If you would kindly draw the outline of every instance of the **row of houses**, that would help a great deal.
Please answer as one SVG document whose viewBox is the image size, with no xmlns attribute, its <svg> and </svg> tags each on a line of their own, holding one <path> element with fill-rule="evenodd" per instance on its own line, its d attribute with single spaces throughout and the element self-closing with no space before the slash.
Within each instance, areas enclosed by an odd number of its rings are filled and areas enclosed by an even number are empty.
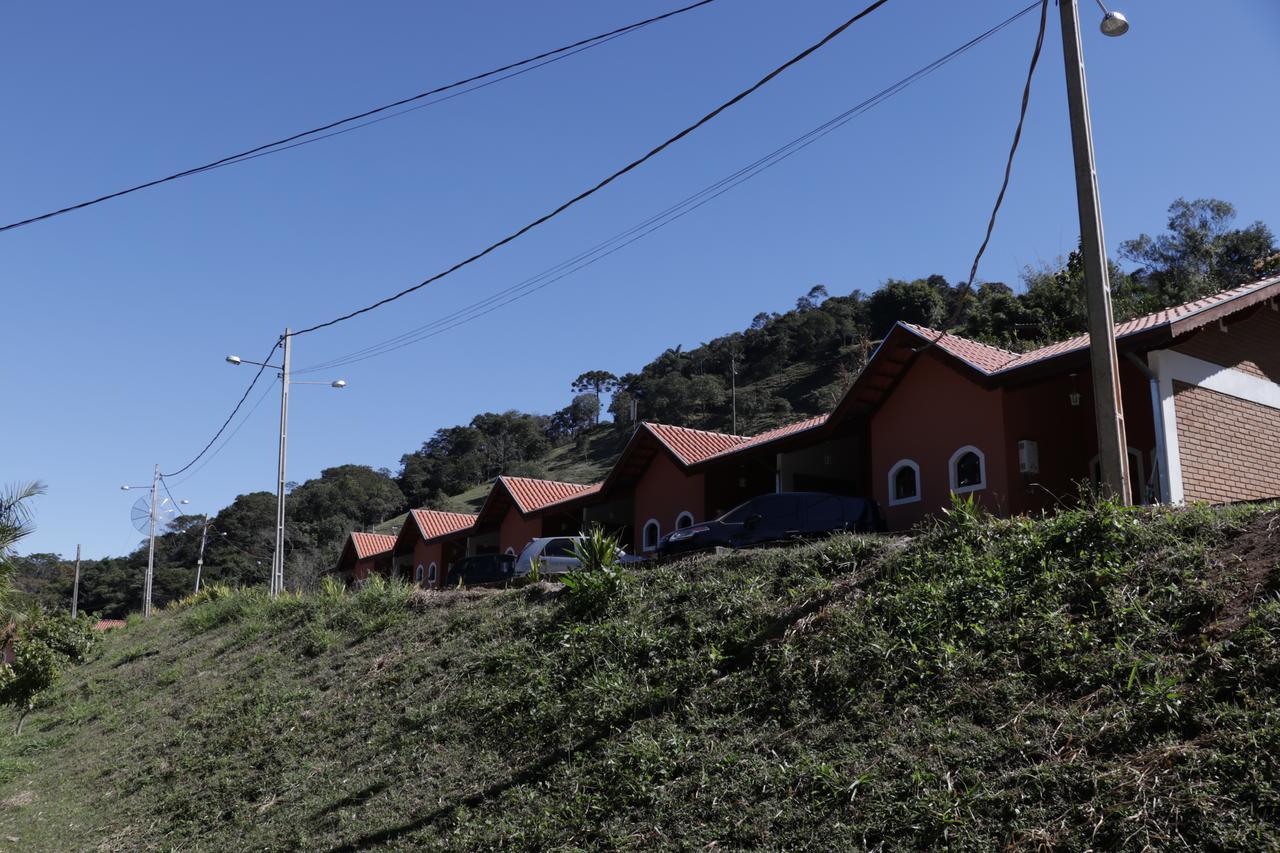
<svg viewBox="0 0 1280 853">
<path fill-rule="evenodd" d="M 968 494 L 990 511 L 1004 515 L 1037 512 L 1076 498 L 1082 483 L 1098 480 L 1097 445 L 1086 335 L 1020 354 L 905 322 L 893 326 L 833 412 L 749 437 L 641 422 L 602 483 L 579 484 L 499 476 L 476 515 L 414 509 L 396 536 L 353 532 L 335 570 L 352 581 L 375 571 L 440 587 L 453 563 L 466 554 L 518 553 L 532 538 L 573 534 L 595 521 L 618 532 L 634 554 L 652 553 L 663 534 L 721 514 L 751 497 L 773 491 L 817 491 L 874 497 L 890 530 L 903 530 L 950 504 L 952 494 Z M 1232 502 L 1280 497 L 1280 277 L 1274 277 L 1116 325 L 1131 484 L 1136 502 Z"/>
</svg>

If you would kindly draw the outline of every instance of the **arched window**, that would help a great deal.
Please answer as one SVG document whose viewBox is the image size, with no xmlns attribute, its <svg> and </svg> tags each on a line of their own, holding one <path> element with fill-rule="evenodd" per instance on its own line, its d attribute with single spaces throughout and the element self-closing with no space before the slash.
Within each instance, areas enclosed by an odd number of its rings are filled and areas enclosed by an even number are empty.
<svg viewBox="0 0 1280 853">
<path fill-rule="evenodd" d="M 415 582 L 420 583 L 422 582 L 424 575 L 424 567 L 422 564 L 418 564 L 415 569 L 414 576 Z"/>
<path fill-rule="evenodd" d="M 911 459 L 903 459 L 896 463 L 890 470 L 888 476 L 888 483 L 889 505 L 892 506 L 921 501 L 920 477 L 918 464 Z"/>
<path fill-rule="evenodd" d="M 432 562 L 429 566 L 427 572 L 427 580 L 429 584 L 433 585 L 436 583 L 438 570 L 436 562 Z"/>
<path fill-rule="evenodd" d="M 509 546 L 504 553 L 511 556 L 516 556 L 516 553 L 513 547 Z"/>
<path fill-rule="evenodd" d="M 675 524 L 675 530 L 681 530 L 690 527 L 694 524 L 694 518 L 691 512 L 687 511 L 683 511 L 676 517 Z"/>
<path fill-rule="evenodd" d="M 645 523 L 643 528 L 642 543 L 642 549 L 646 551 L 651 551 L 657 548 L 661 535 L 659 522 L 655 519 L 651 519 Z"/>
<path fill-rule="evenodd" d="M 951 490 L 956 493 L 964 493 L 984 489 L 986 485 L 985 455 L 976 446 L 965 446 L 956 451 L 949 461 L 950 483 Z"/>
</svg>

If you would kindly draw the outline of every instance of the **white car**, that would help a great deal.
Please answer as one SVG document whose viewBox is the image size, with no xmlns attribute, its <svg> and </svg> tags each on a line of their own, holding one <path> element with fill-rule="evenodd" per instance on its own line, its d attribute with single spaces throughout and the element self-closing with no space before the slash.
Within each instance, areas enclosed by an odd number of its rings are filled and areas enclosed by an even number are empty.
<svg viewBox="0 0 1280 853">
<path fill-rule="evenodd" d="M 521 551 L 515 563 L 513 575 L 518 577 L 529 574 L 535 559 L 540 560 L 540 574 L 563 574 L 580 568 L 580 562 L 574 554 L 574 544 L 585 537 L 577 536 L 535 538 Z M 627 554 L 619 548 L 619 557 L 623 563 L 640 562 L 643 558 Z"/>
</svg>

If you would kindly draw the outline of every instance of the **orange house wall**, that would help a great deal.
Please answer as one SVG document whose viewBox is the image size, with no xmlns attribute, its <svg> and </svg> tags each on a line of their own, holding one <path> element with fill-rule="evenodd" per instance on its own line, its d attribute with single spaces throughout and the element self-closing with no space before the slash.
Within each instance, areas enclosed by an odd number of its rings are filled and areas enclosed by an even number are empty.
<svg viewBox="0 0 1280 853">
<path fill-rule="evenodd" d="M 972 445 L 984 452 L 986 463 L 986 489 L 971 493 L 980 503 L 993 512 L 1009 512 L 1009 467 L 1005 456 L 1004 403 L 1002 391 L 986 389 L 940 360 L 939 356 L 926 352 L 906 373 L 871 419 L 871 470 L 873 493 L 891 530 L 905 529 L 928 515 L 934 514 L 950 504 L 949 459 L 962 446 Z M 887 472 L 901 459 L 911 459 L 919 465 L 921 501 L 890 507 Z"/>
<path fill-rule="evenodd" d="M 696 522 L 706 518 L 706 487 L 704 474 L 686 474 L 667 452 L 659 451 L 634 486 L 634 522 L 635 540 L 632 553 L 640 553 L 644 526 L 650 519 L 658 519 L 662 536 L 671 531 L 679 514 L 684 511 L 692 512 Z"/>
<path fill-rule="evenodd" d="M 1008 460 L 1010 511 L 1014 513 L 1038 512 L 1079 498 L 1081 484 L 1089 481 L 1091 460 L 1098 454 L 1091 381 L 1085 365 L 1074 379 L 1068 375 L 1052 376 L 1031 385 L 1005 391 L 1005 453 Z M 1122 360 L 1119 367 L 1128 446 L 1138 451 L 1142 458 L 1142 481 L 1150 479 L 1154 457 L 1155 437 L 1149 382 L 1135 366 Z M 1037 441 L 1041 473 L 1029 479 L 1038 485 L 1028 486 L 1018 469 L 1017 443 L 1021 440 Z M 1070 406 L 1070 394 L 1075 389 L 1081 393 L 1080 406 Z"/>
<path fill-rule="evenodd" d="M 504 554 L 509 547 L 518 555 L 531 539 L 542 536 L 542 523 L 540 517 L 524 518 L 514 506 L 509 508 L 500 525 L 499 532 L 499 551 Z"/>
<path fill-rule="evenodd" d="M 429 574 L 429 568 L 432 562 L 437 563 L 437 574 L 434 586 L 438 588 L 443 579 L 444 567 L 442 563 L 443 544 L 439 541 L 428 543 L 420 539 L 415 543 L 414 552 L 414 562 L 410 572 L 415 572 L 418 565 L 423 566 L 423 576 L 422 585 L 427 586 L 432 586 L 428 580 Z"/>
</svg>

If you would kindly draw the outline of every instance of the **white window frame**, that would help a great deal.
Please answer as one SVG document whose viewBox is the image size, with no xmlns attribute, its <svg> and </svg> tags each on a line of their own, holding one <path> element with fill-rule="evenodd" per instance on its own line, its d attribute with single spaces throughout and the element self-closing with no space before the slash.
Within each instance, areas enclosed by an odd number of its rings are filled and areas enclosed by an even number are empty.
<svg viewBox="0 0 1280 853">
<path fill-rule="evenodd" d="M 987 466 L 984 452 L 974 445 L 965 445 L 953 453 L 948 462 L 948 472 L 951 491 L 956 494 L 963 494 L 983 490 L 987 487 Z M 962 456 L 971 452 L 979 458 L 981 477 L 977 484 L 962 487 L 958 486 L 956 464 Z"/>
<path fill-rule="evenodd" d="M 651 518 L 642 525 L 641 549 L 647 552 L 656 550 L 657 546 L 661 539 L 661 526 L 659 521 L 655 518 Z M 655 533 L 652 545 L 649 546 L 647 532 L 652 524 Z"/>
<path fill-rule="evenodd" d="M 673 529 L 678 530 L 682 529 L 681 522 L 682 519 L 688 519 L 688 524 L 684 527 L 692 527 L 695 522 L 693 514 L 689 511 L 681 511 L 676 517 Z"/>
<path fill-rule="evenodd" d="M 516 552 L 512 546 L 508 546 L 504 553 L 511 556 L 516 556 Z"/>
<path fill-rule="evenodd" d="M 900 460 L 889 469 L 888 476 L 888 506 L 898 506 L 922 501 L 922 483 L 919 464 L 908 458 Z M 899 499 L 895 497 L 895 483 L 897 474 L 904 468 L 910 468 L 915 472 L 916 492 L 915 496 Z"/>
<path fill-rule="evenodd" d="M 427 571 L 427 582 L 430 584 L 435 584 L 438 576 L 438 568 L 437 563 L 433 561 L 430 564 Z"/>
<path fill-rule="evenodd" d="M 415 583 L 419 583 L 423 582 L 425 570 L 423 564 L 419 564 L 415 567 L 414 574 L 414 579 Z"/>
</svg>

